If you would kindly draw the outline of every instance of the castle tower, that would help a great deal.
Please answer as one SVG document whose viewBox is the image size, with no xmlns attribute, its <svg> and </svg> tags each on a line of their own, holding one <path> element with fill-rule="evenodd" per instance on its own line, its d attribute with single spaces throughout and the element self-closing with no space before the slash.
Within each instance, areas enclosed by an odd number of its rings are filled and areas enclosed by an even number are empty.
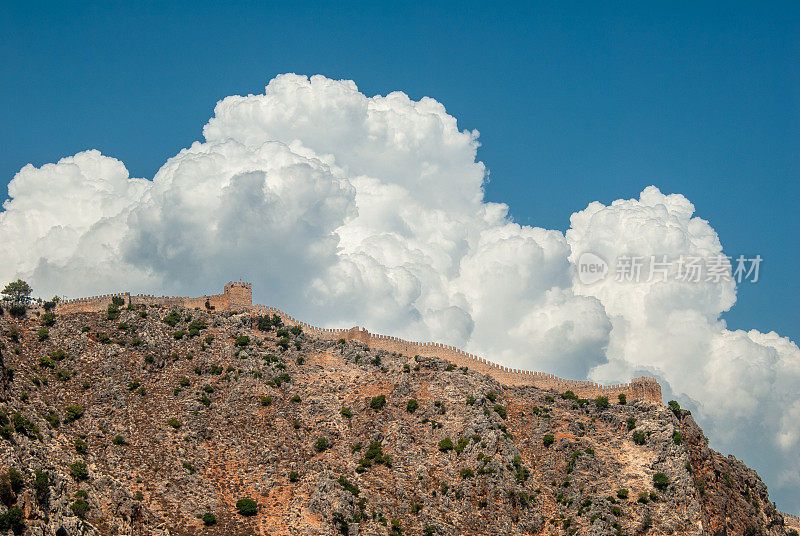
<svg viewBox="0 0 800 536">
<path fill-rule="evenodd" d="M 224 288 L 224 293 L 227 300 L 227 305 L 229 310 L 236 310 L 240 311 L 245 310 L 249 310 L 252 306 L 252 283 L 239 281 L 237 282 L 231 281 L 226 284 Z"/>
</svg>

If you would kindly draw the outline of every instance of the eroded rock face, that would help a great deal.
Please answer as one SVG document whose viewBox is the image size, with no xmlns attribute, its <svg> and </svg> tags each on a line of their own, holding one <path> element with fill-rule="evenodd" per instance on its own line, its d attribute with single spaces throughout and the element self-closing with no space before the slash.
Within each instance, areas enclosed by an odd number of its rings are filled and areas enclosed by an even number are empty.
<svg viewBox="0 0 800 536">
<path fill-rule="evenodd" d="M 0 339 L 4 368 L 2 462 L 23 477 L 2 494 L 9 470 L 0 470 L 0 514 L 21 513 L 17 531 L 30 535 L 123 534 L 344 534 L 363 535 L 408 534 L 594 534 L 746 534 L 783 535 L 787 532 L 758 475 L 737 460 L 712 452 L 689 414 L 641 401 L 599 409 L 594 403 L 531 387 L 507 387 L 493 379 L 434 358 L 418 358 L 372 350 L 357 342 L 339 343 L 276 330 L 258 331 L 249 315 L 212 314 L 207 311 L 140 307 L 122 310 L 112 321 L 105 312 L 59 315 L 43 339 L 38 320 L 0 317 Z M 250 499 L 258 506 L 254 516 L 237 513 L 239 500 Z"/>
</svg>

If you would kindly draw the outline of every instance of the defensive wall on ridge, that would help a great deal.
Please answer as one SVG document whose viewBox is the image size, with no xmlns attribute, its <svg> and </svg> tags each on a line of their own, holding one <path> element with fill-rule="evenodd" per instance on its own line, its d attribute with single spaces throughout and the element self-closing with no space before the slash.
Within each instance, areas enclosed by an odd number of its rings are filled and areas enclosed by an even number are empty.
<svg viewBox="0 0 800 536">
<path fill-rule="evenodd" d="M 800 517 L 794 515 L 781 512 L 784 518 L 785 524 L 788 527 L 800 531 Z"/>
<path fill-rule="evenodd" d="M 360 342 L 371 348 L 384 350 L 410 356 L 437 357 L 449 361 L 459 367 L 467 367 L 472 370 L 489 375 L 506 385 L 519 386 L 527 385 L 564 392 L 570 390 L 582 398 L 595 398 L 602 395 L 615 400 L 619 394 L 625 394 L 627 398 L 642 400 L 662 404 L 661 387 L 654 378 L 645 377 L 635 378 L 629 383 L 610 385 L 602 385 L 589 381 L 563 379 L 548 373 L 506 367 L 452 346 L 430 342 L 412 342 L 391 336 L 371 333 L 365 329 L 357 326 L 349 329 L 334 329 L 320 328 L 294 318 L 275 307 L 259 305 L 254 305 L 250 311 L 255 314 L 277 314 L 289 325 L 298 325 L 306 332 L 321 338 L 336 340 L 342 339 Z"/>
<path fill-rule="evenodd" d="M 198 297 L 166 296 L 157 296 L 145 294 L 132 294 L 126 292 L 60 301 L 56 307 L 56 313 L 89 312 L 96 312 L 105 311 L 115 297 L 122 298 L 126 304 L 139 305 L 151 305 L 156 306 L 194 308 L 225 311 L 230 310 L 248 310 L 252 305 L 252 283 L 231 281 L 225 285 L 223 294 L 207 295 Z"/>
<path fill-rule="evenodd" d="M 503 384 L 514 386 L 530 386 L 562 392 L 570 390 L 583 399 L 605 396 L 612 400 L 622 393 L 631 400 L 636 399 L 662 404 L 661 387 L 654 378 L 641 377 L 624 384 L 604 385 L 589 381 L 563 379 L 548 373 L 506 367 L 452 346 L 431 342 L 414 342 L 387 335 L 371 333 L 364 328 L 334 329 L 321 328 L 299 320 L 274 307 L 252 304 L 252 283 L 231 281 L 226 285 L 222 294 L 194 297 L 173 297 L 120 293 L 61 301 L 56 308 L 56 313 L 89 312 L 106 311 L 114 297 L 122 297 L 126 304 L 207 309 L 221 311 L 249 311 L 251 315 L 276 314 L 288 325 L 299 325 L 305 332 L 315 336 L 332 340 L 342 339 L 359 342 L 373 348 L 410 356 L 437 357 L 451 362 L 458 367 L 465 367 L 491 376 Z"/>
</svg>

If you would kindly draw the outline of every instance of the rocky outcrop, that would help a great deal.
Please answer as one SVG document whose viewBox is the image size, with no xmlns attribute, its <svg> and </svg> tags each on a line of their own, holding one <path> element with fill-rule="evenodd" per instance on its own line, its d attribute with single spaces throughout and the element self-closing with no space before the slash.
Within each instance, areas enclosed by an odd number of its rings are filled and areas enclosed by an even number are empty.
<svg viewBox="0 0 800 536">
<path fill-rule="evenodd" d="M 40 318 L 0 318 L 0 341 L 6 381 L 0 420 L 0 528 L 32 535 L 122 534 L 417 535 L 508 534 L 515 535 L 756 534 L 783 536 L 788 532 L 757 474 L 738 461 L 711 451 L 690 415 L 644 399 L 606 404 L 567 393 L 524 385 L 504 385 L 495 378 L 432 356 L 403 355 L 373 348 L 356 341 L 341 342 L 273 325 L 259 331 L 251 314 L 133 305 L 117 312 L 61 313 L 43 332 Z"/>
</svg>

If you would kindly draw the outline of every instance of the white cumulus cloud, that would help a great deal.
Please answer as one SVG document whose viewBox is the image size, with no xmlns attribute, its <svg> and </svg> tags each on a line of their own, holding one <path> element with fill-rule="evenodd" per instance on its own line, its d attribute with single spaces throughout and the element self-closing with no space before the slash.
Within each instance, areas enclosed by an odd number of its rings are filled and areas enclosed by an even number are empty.
<svg viewBox="0 0 800 536">
<path fill-rule="evenodd" d="M 373 331 L 453 344 L 511 366 L 549 371 L 564 376 L 619 383 L 639 374 L 656 374 L 667 390 L 693 409 L 716 445 L 756 465 L 787 506 L 800 510 L 800 495 L 791 489 L 798 480 L 800 399 L 795 387 L 800 379 L 800 352 L 794 343 L 773 333 L 728 331 L 720 315 L 736 302 L 736 286 L 731 280 L 690 283 L 673 280 L 632 283 L 616 281 L 613 271 L 601 282 L 583 286 L 577 277 L 576 261 L 586 251 L 611 261 L 622 255 L 710 257 L 724 252 L 712 225 L 694 215 L 694 206 L 682 195 L 665 195 L 651 186 L 636 199 L 594 204 L 572 215 L 567 233 L 515 224 L 506 205 L 484 201 L 485 166 L 477 159 L 478 131 L 463 131 L 440 103 L 427 97 L 415 102 L 402 92 L 367 98 L 353 82 L 288 74 L 271 80 L 262 95 L 231 96 L 220 101 L 203 131 L 204 139 L 170 158 L 151 180 L 130 178 L 123 162 L 90 150 L 39 168 L 27 165 L 13 178 L 0 220 L 0 238 L 6 253 L 0 267 L 0 280 L 27 279 L 41 295 L 86 295 L 124 289 L 172 294 L 198 294 L 215 290 L 231 277 L 252 280 L 257 301 L 276 305 L 306 320 L 328 326 L 362 325 Z"/>
</svg>

